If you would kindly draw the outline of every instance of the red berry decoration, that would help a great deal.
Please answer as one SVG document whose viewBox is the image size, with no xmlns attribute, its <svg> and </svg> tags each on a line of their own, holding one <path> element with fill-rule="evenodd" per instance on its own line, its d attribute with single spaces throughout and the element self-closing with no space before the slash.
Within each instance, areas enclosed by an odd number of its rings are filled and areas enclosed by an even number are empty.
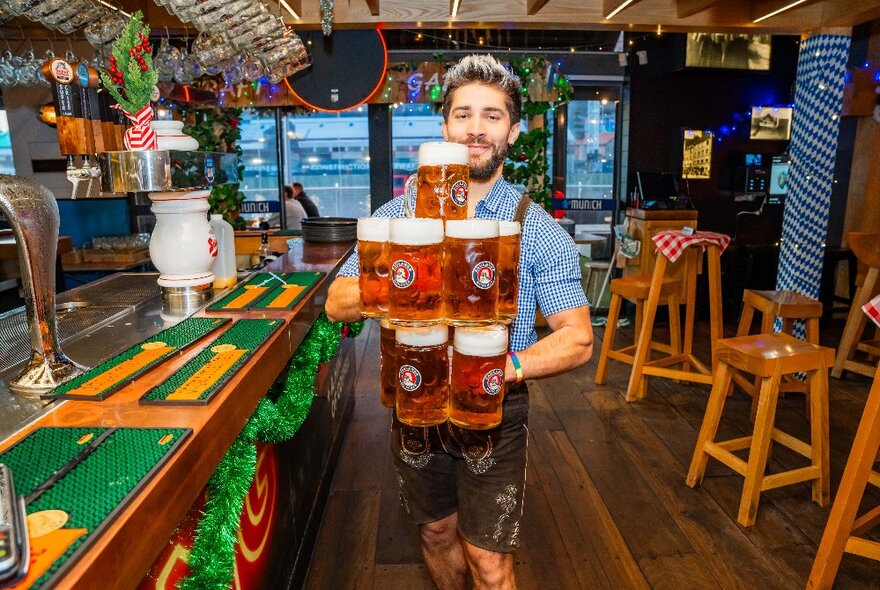
<svg viewBox="0 0 880 590">
<path fill-rule="evenodd" d="M 524 154 L 519 154 L 519 158 L 518 156 L 519 161 L 525 161 L 527 158 L 528 157 Z"/>
</svg>

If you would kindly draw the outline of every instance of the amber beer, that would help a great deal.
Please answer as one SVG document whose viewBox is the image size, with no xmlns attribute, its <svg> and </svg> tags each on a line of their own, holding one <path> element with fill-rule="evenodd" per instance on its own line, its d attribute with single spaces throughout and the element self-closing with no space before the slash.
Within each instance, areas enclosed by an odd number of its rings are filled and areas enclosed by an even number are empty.
<svg viewBox="0 0 880 590">
<path fill-rule="evenodd" d="M 390 218 L 359 218 L 357 227 L 359 270 L 360 304 L 359 308 L 362 315 L 369 318 L 383 317 L 386 313 L 388 304 L 389 232 Z"/>
<path fill-rule="evenodd" d="M 467 145 L 451 142 L 429 142 L 419 145 L 419 165 L 417 177 L 417 192 L 415 214 L 416 218 L 464 219 L 467 217 L 467 201 L 469 177 L 469 153 Z"/>
<path fill-rule="evenodd" d="M 399 421 L 412 426 L 428 426 L 440 424 L 446 421 L 448 416 L 449 390 L 448 328 L 443 325 L 418 328 L 408 328 L 396 327 L 396 362 L 397 372 L 396 395 L 396 414 Z"/>
<path fill-rule="evenodd" d="M 408 327 L 433 325 L 442 322 L 442 288 L 443 242 L 444 236 L 443 221 L 439 219 L 419 219 L 393 218 L 390 223 L 388 320 L 393 324 Z"/>
<path fill-rule="evenodd" d="M 497 220 L 477 219 L 451 220 L 446 222 L 446 233 L 443 294 L 444 298 L 444 311 L 447 322 L 456 326 L 471 326 L 488 325 L 496 321 L 498 292 L 497 273 L 499 247 L 498 242 L 499 225 Z"/>
<path fill-rule="evenodd" d="M 501 423 L 502 417 L 502 407 L 505 391 L 505 377 L 504 373 L 508 348 L 508 332 L 506 327 L 498 325 L 479 328 L 457 328 L 454 336 L 450 397 L 449 420 L 460 427 L 479 430 L 493 428 Z"/>
<path fill-rule="evenodd" d="M 384 318 L 380 320 L 380 399 L 383 406 L 391 408 L 395 407 L 396 392 L 399 368 L 396 363 L 396 346 L 395 327 Z"/>
<path fill-rule="evenodd" d="M 499 248 L 497 272 L 498 292 L 498 301 L 497 308 L 499 321 L 506 323 L 512 322 L 517 317 L 517 307 L 519 284 L 520 235 L 521 231 L 520 223 L 515 221 L 499 221 Z"/>
</svg>

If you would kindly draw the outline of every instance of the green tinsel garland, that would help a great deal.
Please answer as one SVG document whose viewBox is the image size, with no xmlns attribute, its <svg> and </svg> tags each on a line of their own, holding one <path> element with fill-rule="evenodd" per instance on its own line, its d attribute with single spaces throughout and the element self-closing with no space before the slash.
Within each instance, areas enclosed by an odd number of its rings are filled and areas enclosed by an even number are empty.
<svg viewBox="0 0 880 590">
<path fill-rule="evenodd" d="M 269 394 L 260 401 L 257 408 L 223 458 L 209 481 L 204 515 L 198 525 L 195 539 L 189 558 L 190 575 L 179 584 L 181 590 L 225 589 L 230 587 L 234 564 L 234 548 L 244 501 L 254 477 L 257 457 L 255 442 L 278 444 L 293 437 L 305 420 L 311 407 L 318 365 L 335 357 L 342 335 L 357 336 L 363 328 L 363 322 L 347 325 L 332 323 L 322 313 L 291 359 L 286 381 L 280 392 L 270 390 Z"/>
</svg>

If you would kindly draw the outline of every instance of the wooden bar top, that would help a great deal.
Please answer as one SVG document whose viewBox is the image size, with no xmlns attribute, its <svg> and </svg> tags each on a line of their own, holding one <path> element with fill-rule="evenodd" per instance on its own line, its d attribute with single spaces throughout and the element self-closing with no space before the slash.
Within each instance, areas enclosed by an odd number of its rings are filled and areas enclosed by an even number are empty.
<svg viewBox="0 0 880 590">
<path fill-rule="evenodd" d="M 648 210 L 629 207 L 626 210 L 626 216 L 637 219 L 650 220 L 694 220 L 698 219 L 698 211 L 694 209 L 656 209 Z"/>
<path fill-rule="evenodd" d="M 266 391 L 282 370 L 322 310 L 328 287 L 336 271 L 353 247 L 353 242 L 338 244 L 299 244 L 267 268 L 278 271 L 322 271 L 328 273 L 295 308 L 289 311 L 255 311 L 235 317 L 262 318 L 282 318 L 288 320 L 205 407 L 139 405 L 138 400 L 150 388 L 162 382 L 211 343 L 217 335 L 212 335 L 183 354 L 149 372 L 104 401 L 65 401 L 0 444 L 1 451 L 39 427 L 48 426 L 159 427 L 191 428 L 193 432 L 157 473 L 94 541 L 87 554 L 74 565 L 62 582 L 63 587 L 114 589 L 132 588 L 139 582 L 186 513 Z"/>
</svg>

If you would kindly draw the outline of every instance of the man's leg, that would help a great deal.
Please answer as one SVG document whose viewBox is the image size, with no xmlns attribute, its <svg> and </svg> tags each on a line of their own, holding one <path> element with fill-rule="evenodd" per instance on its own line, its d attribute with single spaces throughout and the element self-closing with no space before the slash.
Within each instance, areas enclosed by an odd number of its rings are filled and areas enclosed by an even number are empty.
<svg viewBox="0 0 880 590">
<path fill-rule="evenodd" d="M 467 565 L 464 552 L 457 529 L 458 518 L 456 513 L 439 520 L 420 526 L 422 552 L 427 568 L 438 590 L 465 590 L 466 584 Z"/>
<path fill-rule="evenodd" d="M 516 585 L 513 566 L 514 562 L 512 553 L 500 553 L 486 550 L 475 546 L 462 539 L 466 552 L 467 561 L 474 580 L 474 590 L 516 590 Z"/>
</svg>

